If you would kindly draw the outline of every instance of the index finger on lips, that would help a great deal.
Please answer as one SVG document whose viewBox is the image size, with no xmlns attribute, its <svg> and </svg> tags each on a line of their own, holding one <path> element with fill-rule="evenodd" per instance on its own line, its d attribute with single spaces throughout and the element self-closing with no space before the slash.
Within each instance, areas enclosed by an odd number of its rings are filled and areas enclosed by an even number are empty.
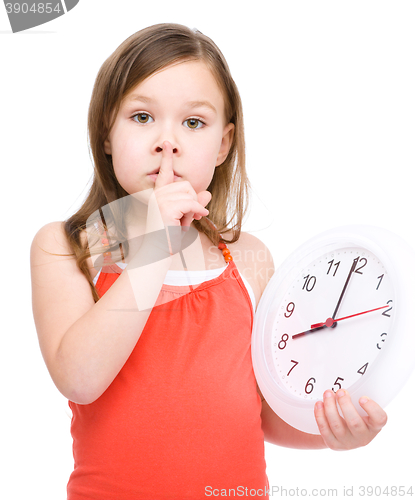
<svg viewBox="0 0 415 500">
<path fill-rule="evenodd" d="M 155 184 L 155 189 L 160 188 L 166 185 L 170 184 L 174 182 L 173 159 L 173 149 L 171 144 L 167 141 L 163 142 L 162 158 L 160 168 Z"/>
</svg>

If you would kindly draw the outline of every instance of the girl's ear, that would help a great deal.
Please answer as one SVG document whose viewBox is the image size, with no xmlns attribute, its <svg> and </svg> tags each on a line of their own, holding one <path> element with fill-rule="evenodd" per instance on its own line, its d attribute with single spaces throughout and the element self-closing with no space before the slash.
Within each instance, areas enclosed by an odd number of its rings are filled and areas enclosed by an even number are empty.
<svg viewBox="0 0 415 500">
<path fill-rule="evenodd" d="M 222 140 L 220 148 L 217 159 L 216 166 L 221 165 L 225 160 L 228 154 L 233 142 L 234 132 L 235 126 L 233 123 L 229 123 L 224 129 Z"/>
<path fill-rule="evenodd" d="M 109 139 L 106 139 L 104 142 L 104 150 L 106 154 L 110 155 L 112 154 L 111 151 L 111 145 Z"/>
</svg>

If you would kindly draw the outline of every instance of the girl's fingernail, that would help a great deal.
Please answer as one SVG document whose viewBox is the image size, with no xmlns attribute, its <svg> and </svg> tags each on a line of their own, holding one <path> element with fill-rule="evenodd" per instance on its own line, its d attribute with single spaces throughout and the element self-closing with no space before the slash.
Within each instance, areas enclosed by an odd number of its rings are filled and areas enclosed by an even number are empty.
<svg viewBox="0 0 415 500">
<path fill-rule="evenodd" d="M 326 398 L 332 397 L 332 395 L 333 395 L 331 391 L 326 391 L 323 396 Z"/>
<path fill-rule="evenodd" d="M 323 407 L 323 402 L 319 401 L 318 401 L 315 406 L 317 408 L 315 409 L 321 410 Z"/>
<path fill-rule="evenodd" d="M 368 402 L 368 398 L 367 397 L 364 397 L 360 398 L 360 403 L 363 404 L 367 403 Z"/>
<path fill-rule="evenodd" d="M 337 397 L 342 397 L 347 393 L 342 389 L 341 389 L 335 393 L 339 396 Z"/>
</svg>

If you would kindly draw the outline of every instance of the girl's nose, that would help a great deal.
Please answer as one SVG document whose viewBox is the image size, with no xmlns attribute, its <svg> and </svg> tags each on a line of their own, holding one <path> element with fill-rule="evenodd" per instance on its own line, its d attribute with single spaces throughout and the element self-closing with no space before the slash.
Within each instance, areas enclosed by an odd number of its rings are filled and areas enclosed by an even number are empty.
<svg viewBox="0 0 415 500">
<path fill-rule="evenodd" d="M 163 151 L 163 143 L 160 143 L 162 144 L 156 146 L 155 150 L 158 154 L 159 153 Z M 177 154 L 178 153 L 178 149 L 176 145 L 172 143 L 171 142 L 173 150 L 173 154 Z"/>
</svg>

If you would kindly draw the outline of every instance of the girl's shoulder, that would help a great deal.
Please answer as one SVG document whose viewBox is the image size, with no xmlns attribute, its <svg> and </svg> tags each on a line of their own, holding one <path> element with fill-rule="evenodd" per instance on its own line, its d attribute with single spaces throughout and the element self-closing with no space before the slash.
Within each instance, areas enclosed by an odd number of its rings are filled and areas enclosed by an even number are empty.
<svg viewBox="0 0 415 500">
<path fill-rule="evenodd" d="M 42 253 L 42 251 L 52 256 L 68 256 L 71 251 L 64 229 L 64 222 L 60 221 L 55 221 L 46 224 L 39 229 L 35 235 L 32 242 L 32 252 L 37 252 Z M 48 249 L 46 251 L 44 247 Z"/>
<path fill-rule="evenodd" d="M 238 270 L 249 283 L 254 291 L 257 305 L 265 289 L 275 270 L 272 255 L 265 243 L 255 236 L 247 232 L 241 232 L 238 241 L 231 244 L 227 244 Z"/>
<path fill-rule="evenodd" d="M 53 221 L 42 226 L 35 235 L 32 244 L 32 253 L 36 252 L 36 250 L 45 247 L 49 249 L 48 256 L 68 257 L 72 256 L 74 258 L 64 227 L 65 221 Z M 94 268 L 91 256 L 89 256 L 87 260 L 88 269 L 89 269 L 92 280 L 98 272 L 98 270 Z M 87 232 L 85 230 L 80 233 L 81 243 L 83 247 L 88 243 Z M 44 252 L 40 252 L 41 255 Z"/>
<path fill-rule="evenodd" d="M 274 272 L 274 265 L 271 253 L 265 243 L 255 236 L 247 232 L 241 232 L 239 239 L 235 243 L 227 244 L 239 272 L 246 278 L 253 288 L 255 293 L 256 299 L 258 300 Z M 53 248 L 52 252 L 69 254 L 72 253 L 65 231 L 63 221 L 53 221 L 41 227 L 35 236 L 34 241 L 46 243 L 49 248 Z M 92 279 L 95 277 L 99 270 L 94 268 L 91 256 L 88 256 L 87 263 Z M 87 231 L 81 231 L 80 236 L 82 247 L 88 243 Z"/>
</svg>

